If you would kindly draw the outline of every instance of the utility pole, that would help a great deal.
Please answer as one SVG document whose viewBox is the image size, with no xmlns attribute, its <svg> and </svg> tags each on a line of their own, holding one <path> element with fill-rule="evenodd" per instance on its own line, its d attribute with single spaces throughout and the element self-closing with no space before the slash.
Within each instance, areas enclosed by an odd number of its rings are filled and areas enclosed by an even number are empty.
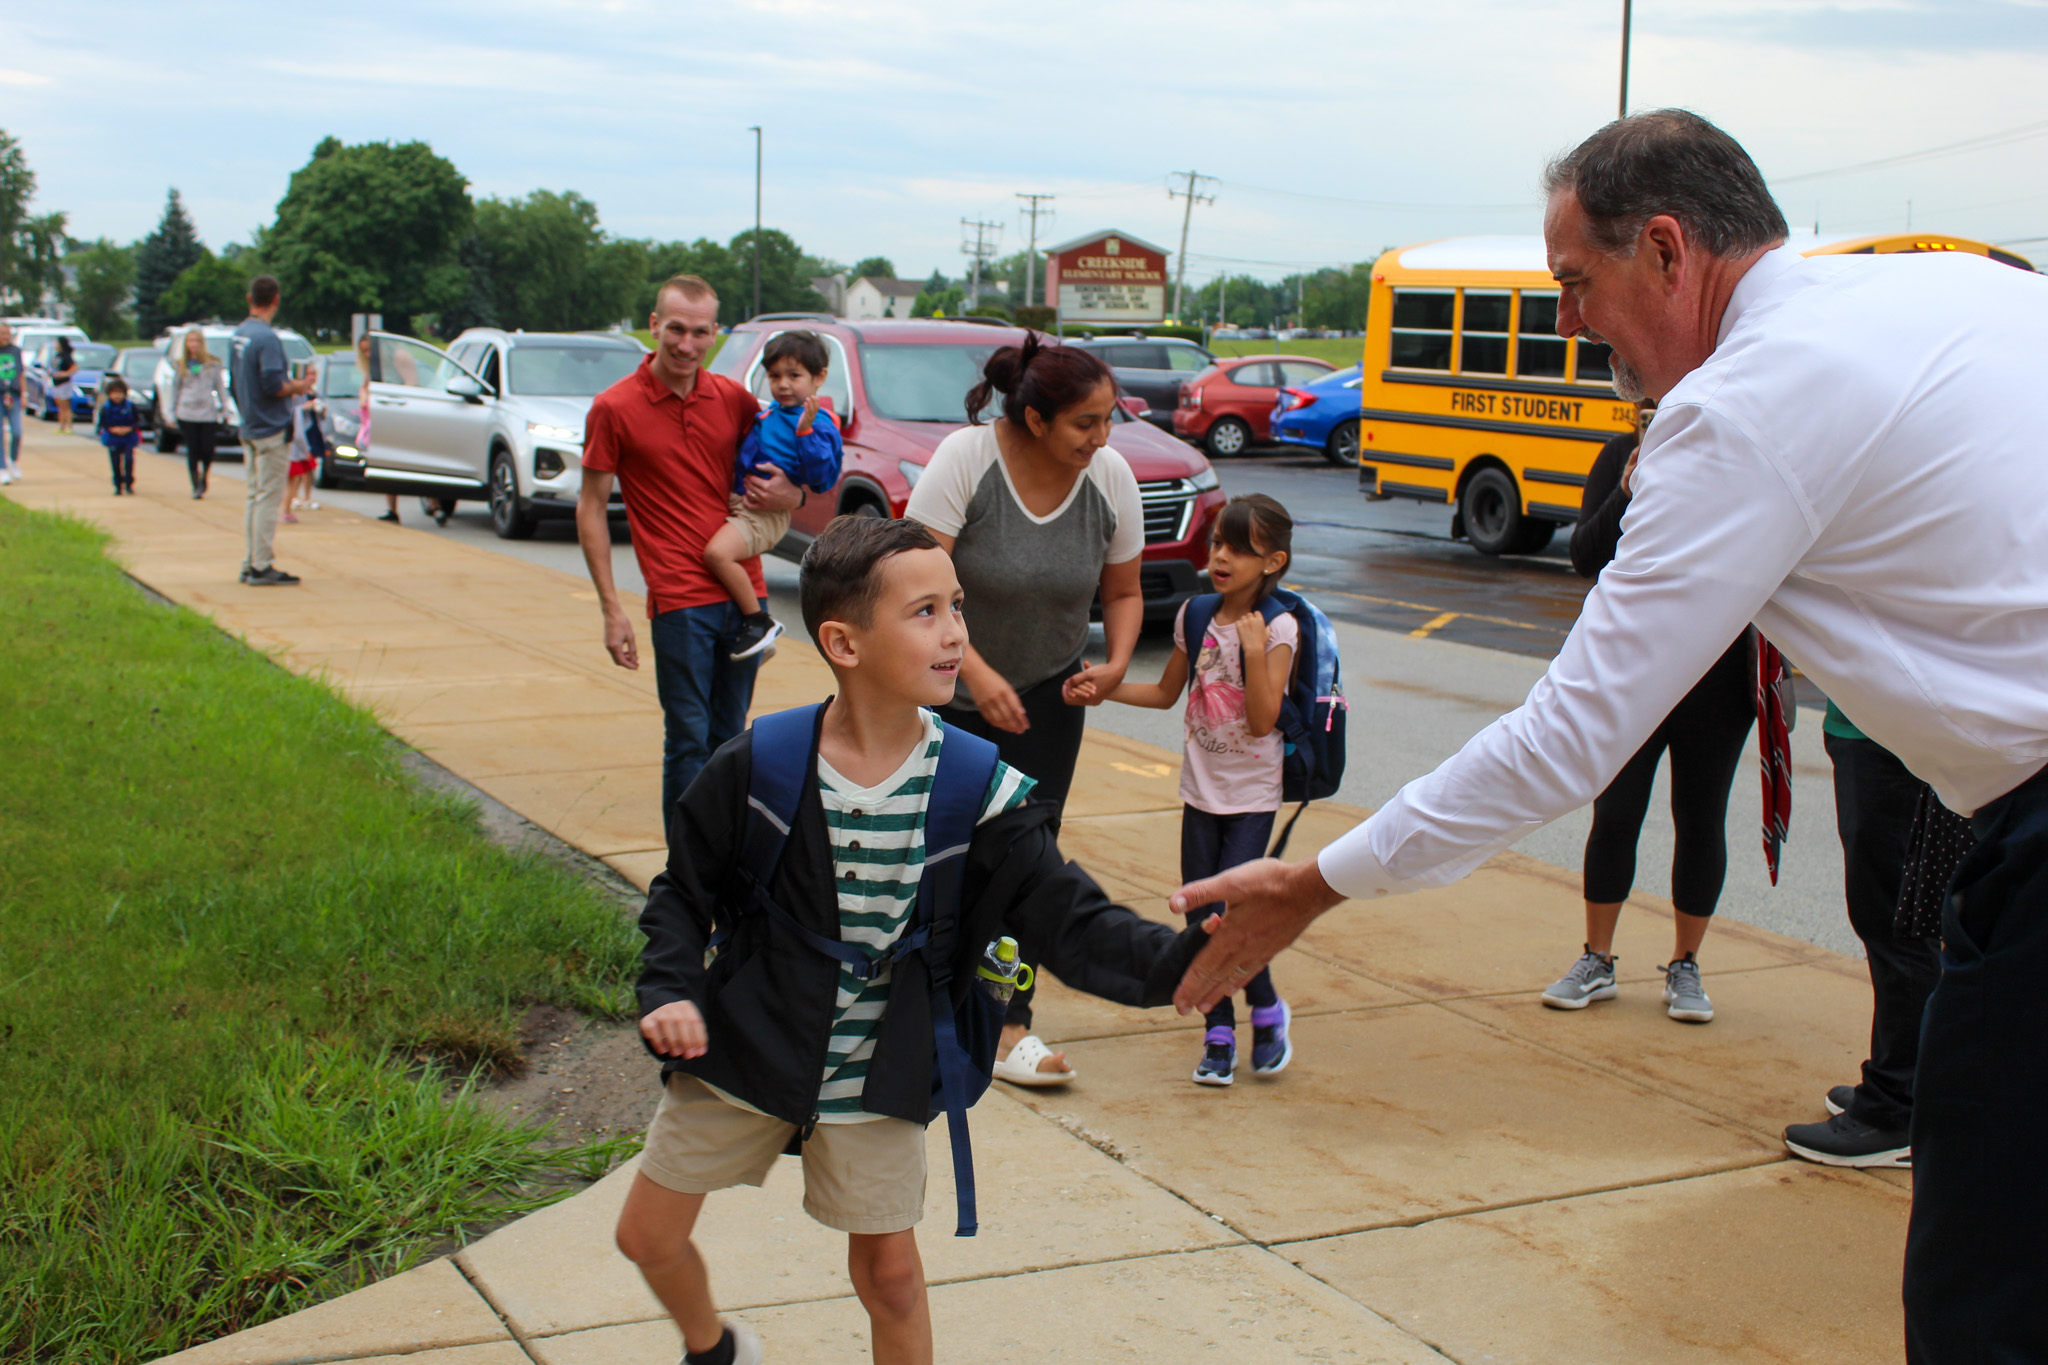
<svg viewBox="0 0 2048 1365">
<path fill-rule="evenodd" d="M 1214 203 L 1214 194 L 1201 195 L 1195 192 L 1198 181 L 1216 182 L 1214 177 L 1202 176 L 1191 170 L 1180 174 L 1186 177 L 1185 189 L 1169 188 L 1169 198 L 1181 197 L 1186 199 L 1179 252 L 1176 258 L 1174 313 L 1177 320 L 1181 317 L 1184 298 L 1184 284 L 1187 243 L 1192 210 L 1196 202 Z"/>
<path fill-rule="evenodd" d="M 1628 114 L 1628 98 L 1632 5 L 1632 0 L 1623 0 L 1618 118 L 1626 118 Z"/>
<path fill-rule="evenodd" d="M 748 128 L 756 137 L 756 210 L 753 243 L 753 304 L 752 315 L 757 316 L 761 313 L 762 295 L 761 253 L 762 219 L 762 128 L 758 125 Z"/>
<path fill-rule="evenodd" d="M 962 219 L 963 237 L 961 252 L 972 259 L 971 281 L 961 312 L 978 305 L 983 264 L 994 257 L 996 246 L 995 238 L 999 237 L 1002 227 L 1001 223 Z M 964 235 L 971 229 L 974 233 L 974 241 L 970 244 Z"/>
<path fill-rule="evenodd" d="M 1050 202 L 1055 196 L 1048 194 L 1029 194 L 1019 193 L 1014 196 L 1027 202 L 1028 207 L 1019 211 L 1030 220 L 1029 239 L 1026 255 L 1026 269 L 1027 273 L 1024 302 L 1027 307 L 1034 304 L 1035 245 L 1038 234 L 1038 221 L 1041 214 L 1049 215 L 1054 211 L 1040 207 L 1041 202 Z"/>
</svg>

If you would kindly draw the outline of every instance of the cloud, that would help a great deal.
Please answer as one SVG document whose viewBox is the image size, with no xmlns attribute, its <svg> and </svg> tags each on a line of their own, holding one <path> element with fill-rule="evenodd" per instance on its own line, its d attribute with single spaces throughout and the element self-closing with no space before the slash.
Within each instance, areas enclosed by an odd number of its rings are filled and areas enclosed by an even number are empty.
<svg viewBox="0 0 2048 1365">
<path fill-rule="evenodd" d="M 1725 7 L 1724 14 L 1681 11 L 1676 30 L 1729 35 L 1814 52 L 1859 52 L 1903 57 L 1927 52 L 1978 53 L 2048 50 L 2048 5 L 2036 0 L 1879 0 L 1859 3 L 1772 0 L 1768 3 L 1743 3 Z"/>
</svg>

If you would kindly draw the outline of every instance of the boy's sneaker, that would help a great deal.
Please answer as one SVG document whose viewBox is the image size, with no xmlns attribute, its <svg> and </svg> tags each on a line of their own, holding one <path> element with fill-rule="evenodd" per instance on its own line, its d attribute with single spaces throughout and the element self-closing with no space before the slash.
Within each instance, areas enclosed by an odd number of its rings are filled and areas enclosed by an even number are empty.
<svg viewBox="0 0 2048 1365">
<path fill-rule="evenodd" d="M 1205 1035 L 1205 1047 L 1203 1056 L 1194 1071 L 1192 1078 L 1195 1083 L 1208 1086 L 1227 1087 L 1233 1084 L 1236 1053 L 1234 1029 L 1219 1026 L 1210 1028 Z"/>
<path fill-rule="evenodd" d="M 1687 1022 L 1703 1023 L 1711 1021 L 1714 1016 L 1713 1005 L 1704 990 L 1698 965 L 1689 956 L 1667 964 L 1663 999 L 1668 1005 L 1667 1014 L 1674 1019 Z"/>
<path fill-rule="evenodd" d="M 1824 1122 L 1790 1125 L 1784 1131 L 1784 1142 L 1793 1154 L 1807 1160 L 1832 1166 L 1866 1168 L 1910 1168 L 1912 1164 L 1910 1137 L 1905 1130 L 1889 1131 L 1876 1129 L 1845 1113 L 1839 1113 Z"/>
<path fill-rule="evenodd" d="M 1594 1001 L 1614 998 L 1618 993 L 1615 970 L 1616 957 L 1609 955 L 1602 955 L 1587 948 L 1569 971 L 1544 991 L 1541 1000 L 1545 1006 L 1578 1011 Z"/>
<path fill-rule="evenodd" d="M 243 581 L 252 586 L 282 586 L 299 584 L 301 580 L 298 576 L 282 571 L 273 565 L 264 569 L 250 571 Z"/>
<path fill-rule="evenodd" d="M 1269 1007 L 1253 1007 L 1251 1014 L 1253 1033 L 1252 1061 L 1255 1073 L 1263 1075 L 1277 1074 L 1291 1063 L 1292 1051 L 1290 1032 L 1291 1012 L 1286 1002 L 1282 1000 Z"/>
<path fill-rule="evenodd" d="M 696 1354 L 685 1352 L 679 1365 L 760 1365 L 763 1360 L 763 1347 L 758 1335 L 744 1323 L 729 1320 L 724 1323 L 724 1334 L 719 1343 L 710 1351 Z"/>
<path fill-rule="evenodd" d="M 1840 1085 L 1830 1088 L 1824 1097 L 1824 1105 L 1831 1116 L 1846 1113 L 1852 1106 L 1856 1090 L 1855 1085 Z"/>
<path fill-rule="evenodd" d="M 783 632 L 783 627 L 766 611 L 744 617 L 734 641 L 729 658 L 736 661 L 754 657 L 770 647 Z"/>
</svg>

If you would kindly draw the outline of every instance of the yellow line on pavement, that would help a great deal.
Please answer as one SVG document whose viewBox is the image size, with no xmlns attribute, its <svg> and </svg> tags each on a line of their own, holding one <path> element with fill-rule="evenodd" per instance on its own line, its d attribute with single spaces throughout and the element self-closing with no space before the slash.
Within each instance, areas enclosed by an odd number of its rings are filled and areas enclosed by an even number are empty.
<svg viewBox="0 0 2048 1365">
<path fill-rule="evenodd" d="M 1423 638 L 1459 617 L 1462 613 L 1454 612 L 1444 612 L 1409 633 L 1412 638 Z"/>
<path fill-rule="evenodd" d="M 1314 587 L 1290 582 L 1283 585 L 1291 590 L 1309 595 L 1324 594 L 1339 595 L 1358 600 L 1416 611 L 1436 612 L 1440 609 L 1431 605 L 1319 586 Z M 1546 631 L 1563 635 L 1569 632 L 1554 626 L 1475 613 L 1449 612 L 1444 619 L 1459 618 L 1520 629 Z M 1441 619 L 1424 628 L 1425 631 L 1438 628 L 1444 623 Z"/>
</svg>

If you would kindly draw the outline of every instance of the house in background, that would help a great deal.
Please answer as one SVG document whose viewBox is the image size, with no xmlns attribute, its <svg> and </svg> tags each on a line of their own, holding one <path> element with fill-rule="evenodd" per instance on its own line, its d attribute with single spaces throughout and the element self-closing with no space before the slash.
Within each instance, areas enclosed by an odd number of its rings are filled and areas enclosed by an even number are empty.
<svg viewBox="0 0 2048 1365">
<path fill-rule="evenodd" d="M 846 304 L 848 284 L 844 271 L 824 276 L 810 277 L 809 282 L 812 288 L 826 300 L 826 310 L 836 317 L 846 317 Z"/>
<path fill-rule="evenodd" d="M 923 287 L 919 281 L 865 277 L 861 277 L 846 285 L 842 315 L 850 319 L 889 318 L 909 318 L 915 300 Z"/>
</svg>

